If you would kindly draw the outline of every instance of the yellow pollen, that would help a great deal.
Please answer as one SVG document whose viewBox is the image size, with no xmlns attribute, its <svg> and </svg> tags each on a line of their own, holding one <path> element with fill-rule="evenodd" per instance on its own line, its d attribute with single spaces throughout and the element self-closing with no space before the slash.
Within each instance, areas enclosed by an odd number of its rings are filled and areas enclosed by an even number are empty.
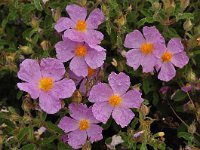
<svg viewBox="0 0 200 150">
<path fill-rule="evenodd" d="M 44 77 L 40 79 L 39 82 L 39 88 L 44 91 L 46 92 L 50 90 L 51 89 L 52 89 L 54 83 L 52 79 L 53 78 L 48 77 Z"/>
<path fill-rule="evenodd" d="M 150 54 L 154 51 L 153 50 L 154 47 L 152 43 L 143 43 L 140 48 L 141 52 L 146 55 Z"/>
<path fill-rule="evenodd" d="M 163 62 L 167 62 L 171 61 L 172 55 L 172 53 L 168 51 L 164 53 L 161 58 Z"/>
<path fill-rule="evenodd" d="M 89 121 L 85 119 L 81 120 L 80 119 L 79 125 L 79 129 L 82 130 L 87 130 L 89 127 Z"/>
<path fill-rule="evenodd" d="M 75 28 L 79 31 L 81 32 L 85 32 L 87 27 L 87 26 L 86 22 L 82 20 L 78 20 L 78 21 Z"/>
<path fill-rule="evenodd" d="M 88 77 L 90 77 L 95 73 L 95 69 L 93 69 L 89 67 L 88 68 Z"/>
<path fill-rule="evenodd" d="M 109 99 L 109 101 L 110 105 L 115 106 L 113 107 L 118 106 L 121 104 L 122 100 L 120 96 L 116 95 L 112 95 Z"/>
<path fill-rule="evenodd" d="M 87 48 L 83 45 L 80 45 L 79 47 L 78 45 L 75 51 L 75 55 L 80 57 L 84 57 L 85 56 L 87 52 Z"/>
</svg>

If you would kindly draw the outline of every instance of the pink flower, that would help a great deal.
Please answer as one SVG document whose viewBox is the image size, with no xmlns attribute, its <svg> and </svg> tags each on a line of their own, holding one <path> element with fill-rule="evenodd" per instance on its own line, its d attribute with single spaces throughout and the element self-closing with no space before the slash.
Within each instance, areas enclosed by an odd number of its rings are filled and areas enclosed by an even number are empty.
<svg viewBox="0 0 200 150">
<path fill-rule="evenodd" d="M 188 92 L 192 90 L 192 85 L 188 83 L 189 84 L 184 85 L 186 86 L 181 87 L 181 90 L 187 93 Z"/>
<path fill-rule="evenodd" d="M 90 142 L 98 141 L 102 139 L 103 138 L 102 133 L 103 128 L 96 124 L 99 123 L 94 117 L 92 113 L 92 109 L 91 107 L 87 108 L 87 106 L 83 104 L 71 104 L 69 105 L 70 115 L 72 118 L 66 116 L 61 119 L 58 125 L 64 132 L 68 134 L 68 136 L 64 136 L 63 139 L 64 141 L 68 141 L 68 144 L 74 148 L 74 149 L 78 149 L 79 148 L 83 145 L 85 144 L 87 137 L 89 138 Z"/>
<path fill-rule="evenodd" d="M 176 38 L 172 38 L 168 43 L 167 48 L 165 47 L 161 48 L 159 53 L 156 54 L 156 55 L 159 59 L 157 63 L 157 68 L 160 68 L 160 71 L 158 75 L 158 79 L 162 80 L 163 81 L 168 81 L 175 77 L 176 73 L 175 67 L 174 66 L 181 68 L 182 68 L 188 63 L 189 59 L 185 51 L 180 39 Z"/>
<path fill-rule="evenodd" d="M 87 13 L 87 9 L 83 7 L 77 6 L 79 5 L 71 4 L 73 5 L 68 5 L 66 8 L 66 10 L 70 18 L 65 17 L 61 17 L 58 21 L 55 26 L 55 29 L 59 32 L 65 31 L 64 33 L 64 37 L 68 38 L 73 41 L 82 42 L 84 41 L 88 43 L 89 44 L 94 44 L 92 45 L 100 44 L 103 38 L 103 34 L 95 29 L 97 29 L 99 25 L 103 22 L 104 18 L 104 16 L 100 9 L 94 9 L 90 14 L 86 20 Z"/>
<path fill-rule="evenodd" d="M 95 118 L 100 121 L 104 123 L 106 123 L 112 113 L 112 116 L 118 125 L 119 124 L 122 128 L 126 126 L 127 126 L 134 117 L 135 116 L 133 112 L 132 112 L 130 108 L 139 108 L 143 100 L 141 97 L 142 94 L 137 90 L 132 90 L 126 91 L 129 89 L 130 85 L 130 78 L 126 74 L 122 72 L 118 74 L 117 74 L 113 72 L 108 76 L 109 85 L 104 83 L 98 83 L 97 85 L 93 86 L 90 92 L 89 99 L 89 101 L 94 103 L 92 110 L 93 113 Z"/>
<path fill-rule="evenodd" d="M 70 40 L 66 38 L 63 38 L 63 41 L 58 42 L 55 46 L 57 54 L 57 58 L 59 59 L 63 62 L 67 62 L 67 61 L 71 60 L 70 65 L 70 70 L 74 72 L 77 76 L 81 76 L 86 77 L 88 74 L 88 68 L 95 69 L 103 65 L 106 55 L 105 49 L 98 45 L 89 45 L 83 42 L 75 42 Z"/>
<path fill-rule="evenodd" d="M 28 92 L 33 99 L 37 99 L 39 96 L 39 105 L 41 109 L 50 114 L 53 114 L 57 112 L 61 109 L 61 99 L 67 98 L 71 97 L 76 88 L 74 83 L 71 79 L 63 78 L 65 71 L 64 64 L 57 59 L 51 58 L 45 58 L 47 59 L 42 59 L 40 63 L 37 60 L 29 59 L 24 60 L 20 65 L 20 69 L 18 73 L 18 77 L 25 82 L 16 84 L 20 90 Z"/>
<path fill-rule="evenodd" d="M 142 33 L 140 31 L 136 30 L 126 35 L 124 46 L 127 48 L 132 48 L 131 50 L 126 53 L 127 64 L 132 67 L 136 71 L 141 64 L 143 68 L 143 72 L 147 73 L 148 72 L 153 72 L 154 68 L 154 67 L 156 64 L 156 60 L 157 60 L 155 55 L 160 49 L 165 42 L 164 39 L 157 29 L 156 30 L 155 26 L 149 27 L 145 26 L 144 28 L 143 26 L 143 36 Z"/>
</svg>

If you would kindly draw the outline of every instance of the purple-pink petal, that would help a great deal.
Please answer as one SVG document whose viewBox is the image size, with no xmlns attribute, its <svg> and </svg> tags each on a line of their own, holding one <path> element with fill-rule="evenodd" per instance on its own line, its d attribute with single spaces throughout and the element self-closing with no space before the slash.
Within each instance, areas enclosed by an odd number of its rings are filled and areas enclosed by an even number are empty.
<svg viewBox="0 0 200 150">
<path fill-rule="evenodd" d="M 127 66 L 128 64 L 129 66 L 133 67 L 134 70 L 137 70 L 141 63 L 142 54 L 141 53 L 139 49 L 133 49 L 129 51 L 126 53 Z"/>
<path fill-rule="evenodd" d="M 176 67 L 183 68 L 189 61 L 189 59 L 186 53 L 187 52 L 182 51 L 184 52 L 177 53 L 172 56 L 172 60 L 171 61 Z"/>
<path fill-rule="evenodd" d="M 125 42 L 124 41 L 124 46 L 127 48 L 140 48 L 141 44 L 145 42 L 145 40 L 143 36 L 139 30 L 134 30 L 134 31 L 126 35 Z"/>
<path fill-rule="evenodd" d="M 117 74 L 113 72 L 109 75 L 108 79 L 109 83 L 109 84 L 111 87 L 114 93 L 120 95 L 120 96 L 124 94 L 125 94 L 125 92 L 129 89 L 130 85 L 130 80 L 129 76 L 122 72 L 118 74 Z"/>
<path fill-rule="evenodd" d="M 76 42 L 83 42 L 85 37 L 85 33 L 80 32 L 74 29 L 69 29 L 64 32 L 64 37 Z"/>
<path fill-rule="evenodd" d="M 99 102 L 108 101 L 111 95 L 112 97 L 113 93 L 113 92 L 109 85 L 105 83 L 98 83 L 98 84 L 93 86 L 90 92 L 90 94 L 88 100 L 91 102 Z"/>
<path fill-rule="evenodd" d="M 87 30 L 84 35 L 84 41 L 89 44 L 93 45 L 100 44 L 104 37 L 104 36 L 101 32 L 94 30 Z"/>
<path fill-rule="evenodd" d="M 59 80 L 64 76 L 65 70 L 64 64 L 59 60 L 54 58 L 45 58 L 43 59 L 42 59 L 40 64 L 41 68 L 41 72 L 43 77 L 50 77 L 54 79 L 55 81 Z"/>
<path fill-rule="evenodd" d="M 121 97 L 122 99 L 122 106 L 126 108 L 140 108 L 142 102 L 144 101 L 141 97 L 142 94 L 137 90 L 133 89 L 135 90 L 131 90 L 129 91 Z"/>
<path fill-rule="evenodd" d="M 55 82 L 55 84 L 52 90 L 52 91 L 54 94 L 56 96 L 60 98 L 67 98 L 71 97 L 76 88 L 74 81 L 70 79 L 64 78 L 65 79 Z"/>
<path fill-rule="evenodd" d="M 168 81 L 172 79 L 174 76 L 175 78 L 176 72 L 176 71 L 172 63 L 168 62 L 170 63 L 163 63 L 161 67 L 160 71 L 158 75 L 158 79 L 159 79 L 163 81 Z"/>
<path fill-rule="evenodd" d="M 154 55 L 143 55 L 141 62 L 141 63 L 143 70 L 144 73 L 153 72 L 154 70 L 154 66 L 155 66 L 157 61 Z"/>
<path fill-rule="evenodd" d="M 176 38 L 172 38 L 168 43 L 167 45 L 167 49 L 173 54 L 179 53 L 183 51 L 184 51 L 184 49 L 183 44 L 182 44 L 180 39 Z"/>
<path fill-rule="evenodd" d="M 87 28 L 90 29 L 97 29 L 100 24 L 104 21 L 104 15 L 100 9 L 97 8 L 93 10 L 90 14 L 86 21 L 87 25 Z"/>
<path fill-rule="evenodd" d="M 108 102 L 98 102 L 94 104 L 92 108 L 92 111 L 95 118 L 100 121 L 104 123 L 105 124 L 107 122 L 111 115 L 113 108 Z"/>
<path fill-rule="evenodd" d="M 86 131 L 82 131 L 78 129 L 74 131 L 73 131 L 68 134 L 68 144 L 71 146 L 75 149 L 81 148 L 83 144 L 84 145 L 85 143 L 87 138 L 87 134 Z"/>
<path fill-rule="evenodd" d="M 70 19 L 66 17 L 61 17 L 57 22 L 54 28 L 55 28 L 57 32 L 61 32 L 67 29 L 71 28 L 75 26 L 74 22 Z"/>
<path fill-rule="evenodd" d="M 37 83 L 38 81 L 41 77 L 40 67 L 38 61 L 36 60 L 29 59 L 25 59 L 20 65 L 20 69 L 18 73 L 18 76 L 21 80 L 32 83 Z"/>
<path fill-rule="evenodd" d="M 94 141 L 98 141 L 102 139 L 103 139 L 102 132 L 103 128 L 98 125 L 92 124 L 90 124 L 90 126 L 88 130 L 87 131 L 88 136 L 91 143 L 96 142 Z"/>
<path fill-rule="evenodd" d="M 143 34 L 147 42 L 153 43 L 158 44 L 156 43 L 160 43 L 164 44 L 165 43 L 165 39 L 164 38 L 156 28 L 155 26 L 151 26 L 151 27 L 146 26 L 144 27 L 143 28 Z"/>
<path fill-rule="evenodd" d="M 116 123 L 122 127 L 123 128 L 127 126 L 128 126 L 128 125 L 134 117 L 135 116 L 133 112 L 129 109 L 121 107 L 118 107 L 114 108 L 114 109 L 112 113 L 112 116 Z"/>
<path fill-rule="evenodd" d="M 18 83 L 17 85 L 20 90 L 27 92 L 30 94 L 31 98 L 36 99 L 39 97 L 40 91 L 37 85 L 38 84 L 26 83 Z"/>
<path fill-rule="evenodd" d="M 56 57 L 63 62 L 67 62 L 68 61 L 75 56 L 75 52 L 74 52 L 77 45 L 77 42 L 74 42 L 70 40 L 66 39 L 63 40 L 65 41 L 61 41 L 57 43 L 56 43 L 55 47 L 56 51 Z"/>
<path fill-rule="evenodd" d="M 106 57 L 106 53 L 103 51 L 97 51 L 94 49 L 88 48 L 87 55 L 85 56 L 85 60 L 89 67 L 90 65 L 90 68 L 95 69 L 103 65 L 104 61 Z"/>
<path fill-rule="evenodd" d="M 53 96 L 51 93 L 47 92 L 43 92 L 41 91 L 39 98 L 39 106 L 40 106 L 42 110 L 49 114 L 54 114 L 58 112 L 61 108 L 61 100 L 60 102 L 59 98 Z"/>
<path fill-rule="evenodd" d="M 73 131 L 79 128 L 79 124 L 78 121 L 71 118 L 65 116 L 65 117 L 62 118 L 59 123 L 58 126 L 60 128 L 63 130 L 64 130 L 65 133 L 67 133 L 71 131 Z"/>
<path fill-rule="evenodd" d="M 83 7 L 77 6 L 79 5 L 71 4 L 73 5 L 68 5 L 66 8 L 66 10 L 71 19 L 72 19 L 76 24 L 78 20 L 85 21 L 87 14 L 87 9 Z"/>
<path fill-rule="evenodd" d="M 88 66 L 86 62 L 85 61 L 84 57 L 79 57 L 75 56 L 71 61 L 70 64 L 70 70 L 74 72 L 77 76 L 81 76 L 86 77 L 88 74 Z"/>
</svg>

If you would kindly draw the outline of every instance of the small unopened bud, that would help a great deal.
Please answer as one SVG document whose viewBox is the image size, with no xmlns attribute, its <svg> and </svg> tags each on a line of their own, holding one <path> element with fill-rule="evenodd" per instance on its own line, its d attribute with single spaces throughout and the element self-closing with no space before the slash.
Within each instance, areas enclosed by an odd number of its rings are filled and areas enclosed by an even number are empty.
<svg viewBox="0 0 200 150">
<path fill-rule="evenodd" d="M 25 112 L 29 112 L 33 107 L 34 109 L 34 104 L 33 104 L 31 99 L 29 95 L 26 95 L 23 100 L 22 107 L 22 108 Z"/>
<path fill-rule="evenodd" d="M 162 137 L 166 134 L 164 132 L 158 132 L 158 136 Z"/>
<path fill-rule="evenodd" d="M 85 6 L 87 2 L 87 0 L 80 0 L 80 4 L 81 6 Z"/>
<path fill-rule="evenodd" d="M 197 41 L 197 45 L 200 46 L 200 37 L 198 37 L 196 41 Z"/>
<path fill-rule="evenodd" d="M 119 16 L 119 18 L 117 18 L 116 22 L 119 27 L 122 27 L 126 22 L 126 17 L 124 15 L 120 15 L 122 16 Z"/>
<path fill-rule="evenodd" d="M 196 75 L 193 71 L 192 69 L 189 71 L 188 72 L 186 78 L 188 82 L 195 82 L 197 80 Z"/>
<path fill-rule="evenodd" d="M 113 57 L 111 64 L 116 67 L 118 66 L 117 60 L 114 58 Z"/>
<path fill-rule="evenodd" d="M 144 116 L 148 115 L 150 110 L 149 107 L 145 106 L 147 105 L 142 104 L 140 108 L 141 113 L 142 111 L 143 116 Z"/>
<path fill-rule="evenodd" d="M 82 146 L 82 150 L 91 150 L 91 145 L 90 141 L 87 140 L 85 144 Z"/>
<path fill-rule="evenodd" d="M 51 45 L 50 41 L 45 40 L 40 43 L 40 44 L 43 50 L 46 51 L 50 49 Z"/>
<path fill-rule="evenodd" d="M 6 62 L 9 64 L 14 62 L 15 61 L 15 57 L 16 57 L 15 53 L 11 53 L 7 55 L 6 58 Z"/>
<path fill-rule="evenodd" d="M 55 22 L 56 22 L 60 19 L 61 15 L 61 11 L 58 7 L 58 9 L 54 9 L 50 10 L 52 11 L 52 16 Z"/>
<path fill-rule="evenodd" d="M 180 7 L 183 12 L 189 4 L 190 2 L 190 0 L 180 0 Z"/>
<path fill-rule="evenodd" d="M 82 101 L 82 96 L 79 90 L 77 90 L 73 93 L 72 98 L 72 102 L 79 103 L 83 102 Z"/>
<path fill-rule="evenodd" d="M 159 10 L 161 8 L 161 4 L 158 2 L 154 2 L 152 5 L 153 10 Z"/>
<path fill-rule="evenodd" d="M 171 14 L 174 12 L 175 8 L 175 4 L 174 0 L 163 0 L 164 5 L 164 9 L 166 13 Z"/>
<path fill-rule="evenodd" d="M 34 28 L 38 28 L 39 26 L 40 21 L 39 20 L 37 17 L 33 16 L 31 18 L 31 26 Z"/>
<path fill-rule="evenodd" d="M 127 56 L 126 55 L 126 52 L 127 51 L 123 50 L 120 52 L 123 57 Z"/>
<path fill-rule="evenodd" d="M 189 19 L 188 19 L 184 22 L 183 26 L 184 30 L 189 31 L 191 30 L 193 25 L 192 24 L 191 20 Z"/>
<path fill-rule="evenodd" d="M 196 126 L 194 122 L 188 127 L 188 132 L 192 134 L 194 134 L 196 131 Z"/>
<path fill-rule="evenodd" d="M 127 11 L 132 11 L 132 5 L 130 5 L 127 9 Z"/>
<path fill-rule="evenodd" d="M 33 53 L 33 51 L 31 47 L 25 46 L 20 46 L 19 48 L 22 52 L 24 55 L 29 55 Z"/>
</svg>

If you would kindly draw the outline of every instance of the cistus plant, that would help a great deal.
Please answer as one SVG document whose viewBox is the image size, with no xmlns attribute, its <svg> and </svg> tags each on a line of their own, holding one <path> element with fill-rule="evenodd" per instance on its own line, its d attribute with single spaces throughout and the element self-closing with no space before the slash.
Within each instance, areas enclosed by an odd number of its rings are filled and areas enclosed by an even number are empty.
<svg viewBox="0 0 200 150">
<path fill-rule="evenodd" d="M 46 149 L 50 150 L 91 149 L 134 149 L 146 150 L 153 149 L 181 149 L 200 149 L 200 102 L 199 97 L 200 83 L 199 79 L 200 73 L 200 60 L 199 56 L 200 36 L 199 1 L 183 0 L 125 0 L 121 1 L 115 0 L 30 0 L 0 0 L 0 7 L 0 142 L 0 149 L 7 150 L 41 150 Z"/>
</svg>

